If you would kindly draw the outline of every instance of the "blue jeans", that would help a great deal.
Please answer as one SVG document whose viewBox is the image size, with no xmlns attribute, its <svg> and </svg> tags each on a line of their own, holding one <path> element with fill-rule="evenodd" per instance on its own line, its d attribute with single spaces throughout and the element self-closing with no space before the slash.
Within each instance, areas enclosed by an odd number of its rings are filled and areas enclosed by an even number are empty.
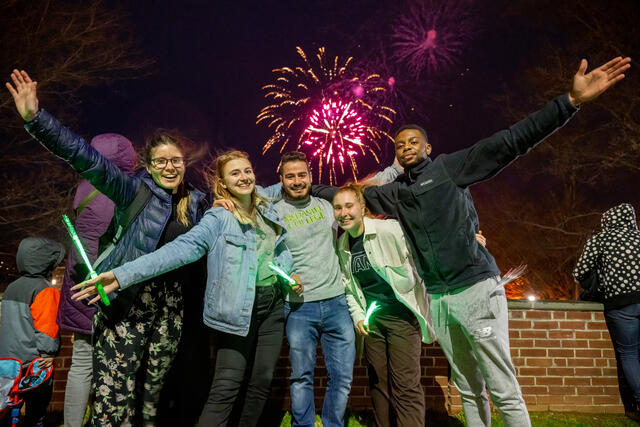
<svg viewBox="0 0 640 427">
<path fill-rule="evenodd" d="M 623 373 L 626 380 L 632 390 L 635 400 L 640 403 L 640 304 L 631 304 L 620 308 L 612 309 L 605 311 L 604 315 L 614 348 L 618 356 Z"/>
<path fill-rule="evenodd" d="M 321 417 L 324 427 L 343 426 L 345 412 L 351 385 L 355 355 L 355 335 L 353 323 L 349 313 L 345 294 L 330 299 L 300 303 L 285 302 L 286 335 L 290 345 L 291 381 L 290 389 L 292 405 L 292 427 L 296 426 L 313 427 L 315 420 L 314 387 L 314 371 L 316 360 L 316 350 L 318 339 L 320 339 L 329 380 L 325 394 Z"/>
</svg>

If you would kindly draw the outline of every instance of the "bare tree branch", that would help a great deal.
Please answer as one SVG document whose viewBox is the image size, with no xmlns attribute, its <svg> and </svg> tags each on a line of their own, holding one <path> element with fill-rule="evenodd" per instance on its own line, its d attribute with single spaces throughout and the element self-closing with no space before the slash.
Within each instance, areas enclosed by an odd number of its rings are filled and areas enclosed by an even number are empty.
<svg viewBox="0 0 640 427">
<path fill-rule="evenodd" d="M 7 76 L 13 68 L 26 69 L 38 82 L 40 100 L 43 105 L 56 105 L 56 115 L 69 126 L 76 124 L 80 113 L 79 91 L 83 88 L 107 84 L 115 81 L 143 77 L 150 73 L 152 61 L 139 52 L 124 16 L 118 10 L 107 8 L 101 0 L 87 2 L 36 0 L 30 1 L 4 0 L 0 5 L 0 44 L 2 48 L 0 55 L 0 68 Z M 0 233 L 3 237 L 0 247 L 1 253 L 14 254 L 18 243 L 24 236 L 37 234 L 61 237 L 60 214 L 70 210 L 73 191 L 78 180 L 77 174 L 61 161 L 48 153 L 24 131 L 22 122 L 15 110 L 11 96 L 3 90 L 0 101 L 0 155 L 3 160 L 2 177 L 5 191 L 0 194 Z"/>
</svg>

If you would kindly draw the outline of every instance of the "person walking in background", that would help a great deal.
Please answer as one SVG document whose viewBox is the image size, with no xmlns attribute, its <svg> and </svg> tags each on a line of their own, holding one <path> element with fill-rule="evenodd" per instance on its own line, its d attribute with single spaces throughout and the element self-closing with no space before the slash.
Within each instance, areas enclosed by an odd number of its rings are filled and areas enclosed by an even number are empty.
<svg viewBox="0 0 640 427">
<path fill-rule="evenodd" d="M 635 211 L 632 205 L 624 203 L 607 210 L 602 216 L 601 224 L 602 230 L 588 240 L 573 272 L 574 278 L 578 283 L 595 282 L 603 299 L 605 319 L 616 354 L 622 369 L 623 376 L 631 388 L 636 404 L 626 415 L 640 423 L 640 234 L 636 220 Z"/>
</svg>

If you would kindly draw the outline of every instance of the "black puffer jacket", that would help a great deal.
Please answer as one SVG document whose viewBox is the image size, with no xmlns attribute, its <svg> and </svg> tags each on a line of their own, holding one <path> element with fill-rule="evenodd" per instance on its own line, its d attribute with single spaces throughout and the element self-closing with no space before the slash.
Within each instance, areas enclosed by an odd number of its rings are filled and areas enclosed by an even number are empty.
<svg viewBox="0 0 640 427">
<path fill-rule="evenodd" d="M 573 273 L 575 279 L 579 282 L 583 281 L 596 269 L 598 276 L 600 290 L 604 296 L 605 310 L 616 308 L 640 302 L 640 232 L 637 225 L 634 208 L 629 204 L 625 203 L 609 209 L 603 214 L 601 222 L 602 231 L 591 237 L 587 242 Z"/>
</svg>

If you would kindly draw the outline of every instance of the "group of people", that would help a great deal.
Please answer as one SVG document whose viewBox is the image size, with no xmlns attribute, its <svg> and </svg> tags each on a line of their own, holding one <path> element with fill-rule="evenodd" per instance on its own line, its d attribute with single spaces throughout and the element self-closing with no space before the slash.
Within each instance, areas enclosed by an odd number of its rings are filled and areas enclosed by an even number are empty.
<svg viewBox="0 0 640 427">
<path fill-rule="evenodd" d="M 570 91 L 514 125 L 455 153 L 429 158 L 432 148 L 423 127 L 406 124 L 395 132 L 395 154 L 400 167 L 391 166 L 361 185 L 348 184 L 341 188 L 312 184 L 312 174 L 303 152 L 286 153 L 280 161 L 280 183 L 265 188 L 258 186 L 248 154 L 234 149 L 217 156 L 210 182 L 216 202 L 207 210 L 202 193 L 184 182 L 187 154 L 177 138 L 161 131 L 147 140 L 143 171 L 131 176 L 37 105 L 36 84 L 24 71 L 15 70 L 8 88 L 29 133 L 50 151 L 67 162 L 114 204 L 110 250 L 99 262 L 99 277 L 74 286 L 73 300 L 101 304 L 93 316 L 91 347 L 94 391 L 92 425 L 159 425 L 164 421 L 158 416 L 161 391 L 171 364 L 190 362 L 175 360 L 189 309 L 183 300 L 188 288 L 202 288 L 199 316 L 212 333 L 215 351 L 214 377 L 198 423 L 203 426 L 257 425 L 267 399 L 285 333 L 290 346 L 292 426 L 313 426 L 315 421 L 314 374 L 317 342 L 321 343 L 329 379 L 321 414 L 323 426 L 342 426 L 354 368 L 356 333 L 363 337 L 375 418 L 378 425 L 424 426 L 425 404 L 421 382 L 420 343 L 438 340 L 451 366 L 453 381 L 460 392 L 468 426 L 488 426 L 491 422 L 488 394 L 509 427 L 531 425 L 509 352 L 506 298 L 500 272 L 478 233 L 478 219 L 468 187 L 491 177 L 566 123 L 582 104 L 595 98 L 624 77 L 630 59 L 618 57 L 588 73 L 583 59 Z M 107 306 L 99 303 L 96 286 L 100 282 L 112 302 Z M 365 320 L 372 305 L 380 308 Z"/>
</svg>

